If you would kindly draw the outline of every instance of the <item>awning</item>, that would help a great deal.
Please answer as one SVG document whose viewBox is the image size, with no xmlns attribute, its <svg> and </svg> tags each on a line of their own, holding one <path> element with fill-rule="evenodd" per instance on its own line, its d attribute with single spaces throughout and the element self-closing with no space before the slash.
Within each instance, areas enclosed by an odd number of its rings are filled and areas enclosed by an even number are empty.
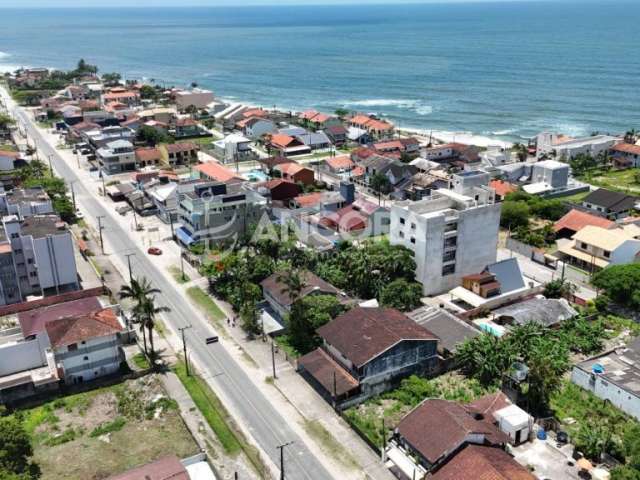
<svg viewBox="0 0 640 480">
<path fill-rule="evenodd" d="M 606 268 L 609 264 L 609 262 L 574 248 L 570 244 L 568 245 L 560 246 L 557 250 L 561 253 L 571 257 L 582 261 L 588 264 L 592 264 L 600 268 Z"/>
<path fill-rule="evenodd" d="M 181 226 L 182 227 L 177 228 L 176 230 L 176 234 L 179 240 L 184 244 L 188 246 L 196 242 L 191 236 L 188 231 Z"/>
<path fill-rule="evenodd" d="M 409 455 L 396 446 L 391 444 L 386 453 L 387 458 L 408 478 L 413 479 L 423 478 L 427 471 L 421 466 L 416 464 Z"/>
<path fill-rule="evenodd" d="M 263 309 L 261 312 L 261 323 L 263 327 L 264 334 L 269 335 L 281 332 L 284 330 L 284 326 L 279 322 L 269 309 Z"/>
</svg>

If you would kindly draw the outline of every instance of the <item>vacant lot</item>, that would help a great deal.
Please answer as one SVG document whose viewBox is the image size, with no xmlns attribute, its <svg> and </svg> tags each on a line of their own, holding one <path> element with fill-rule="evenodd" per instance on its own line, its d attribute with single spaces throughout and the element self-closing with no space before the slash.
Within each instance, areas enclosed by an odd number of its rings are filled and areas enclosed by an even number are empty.
<svg viewBox="0 0 640 480">
<path fill-rule="evenodd" d="M 26 429 L 32 437 L 35 461 L 42 467 L 42 480 L 80 479 L 98 480 L 169 454 L 185 457 L 197 453 L 198 449 L 180 416 L 175 402 L 166 396 L 157 377 L 152 374 L 139 379 L 92 391 L 60 398 L 35 408 L 14 413 L 22 418 Z"/>
<path fill-rule="evenodd" d="M 637 182 L 636 176 L 639 170 L 640 169 L 634 168 L 623 170 L 611 170 L 607 171 L 603 170 L 593 171 L 588 173 L 580 179 L 589 183 L 600 187 L 632 194 L 640 194 L 640 183 Z"/>
</svg>

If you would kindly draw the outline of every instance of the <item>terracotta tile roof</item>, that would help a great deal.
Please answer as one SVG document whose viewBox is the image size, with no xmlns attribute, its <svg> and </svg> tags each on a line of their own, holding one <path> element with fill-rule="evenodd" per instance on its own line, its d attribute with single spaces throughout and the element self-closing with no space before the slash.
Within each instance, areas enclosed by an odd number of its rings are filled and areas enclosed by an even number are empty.
<svg viewBox="0 0 640 480">
<path fill-rule="evenodd" d="M 537 478 L 524 467 L 519 464 L 508 454 L 500 448 L 475 445 L 468 445 L 432 476 L 430 480 L 533 480 Z"/>
<path fill-rule="evenodd" d="M 72 316 L 86 314 L 100 309 L 101 305 L 97 297 L 90 297 L 57 304 L 37 309 L 19 313 L 18 318 L 22 332 L 25 337 L 31 336 L 43 331 L 46 322 L 57 319 Z"/>
<path fill-rule="evenodd" d="M 638 155 L 640 155 L 640 145 L 637 145 L 625 143 L 621 143 L 616 145 L 611 149 L 617 152 L 633 154 Z"/>
<path fill-rule="evenodd" d="M 300 119 L 309 120 L 316 116 L 320 112 L 318 112 L 315 110 L 307 110 L 309 111 L 305 111 L 299 114 L 299 117 Z"/>
<path fill-rule="evenodd" d="M 170 144 L 166 145 L 166 148 L 169 153 L 174 153 L 189 152 L 195 150 L 199 150 L 198 144 L 191 142 L 182 142 L 178 143 Z"/>
<path fill-rule="evenodd" d="M 297 188 L 297 184 L 288 180 L 282 179 L 273 179 L 268 181 L 257 184 L 257 186 L 264 187 L 270 190 L 274 189 L 283 184 L 292 185 L 296 186 Z"/>
<path fill-rule="evenodd" d="M 566 229 L 577 232 L 586 226 L 596 226 L 604 228 L 609 228 L 616 224 L 615 223 L 605 218 L 585 212 L 575 209 L 573 209 L 554 224 L 554 231 L 557 232 L 561 230 Z"/>
<path fill-rule="evenodd" d="M 326 159 L 325 161 L 332 169 L 337 170 L 343 169 L 347 170 L 353 168 L 355 164 L 351 159 L 349 155 L 342 155 Z"/>
<path fill-rule="evenodd" d="M 19 152 L 10 151 L 6 150 L 0 150 L 0 156 L 5 157 L 16 159 L 20 158 L 20 156 L 21 156 Z"/>
<path fill-rule="evenodd" d="M 502 391 L 498 391 L 492 394 L 485 395 L 474 401 L 467 404 L 466 405 L 467 410 L 484 415 L 487 419 L 493 418 L 493 414 L 499 410 L 512 405 L 511 401 Z"/>
<path fill-rule="evenodd" d="M 291 143 L 295 142 L 295 138 L 288 135 L 282 134 L 276 134 L 271 137 L 271 144 L 277 148 L 287 148 Z"/>
<path fill-rule="evenodd" d="M 491 445 L 504 445 L 507 441 L 507 437 L 492 424 L 492 419 L 484 420 L 478 420 L 462 405 L 456 402 L 439 399 L 427 399 L 402 419 L 397 428 L 400 435 L 432 465 L 441 461 L 466 442 L 470 434 L 484 435 L 485 443 Z"/>
<path fill-rule="evenodd" d="M 398 140 L 391 140 L 389 141 L 388 141 L 376 143 L 372 146 L 377 150 L 382 150 L 380 151 L 389 150 L 403 150 L 404 148 L 404 144 Z"/>
<path fill-rule="evenodd" d="M 331 125 L 325 129 L 325 132 L 332 135 L 345 135 L 349 132 L 348 131 L 343 125 Z"/>
<path fill-rule="evenodd" d="M 301 279 L 304 284 L 300 294 L 300 299 L 311 293 L 320 293 L 330 295 L 337 295 L 341 292 L 332 285 L 326 282 L 311 272 L 305 271 L 301 273 Z M 278 279 L 282 272 L 276 272 L 261 282 L 262 288 L 281 305 L 288 306 L 293 303 L 290 295 L 286 290 L 286 285 Z"/>
<path fill-rule="evenodd" d="M 356 166 L 351 172 L 351 176 L 353 177 L 357 177 L 361 176 L 365 174 L 365 169 L 361 166 Z"/>
<path fill-rule="evenodd" d="M 196 121 L 189 117 L 183 117 L 185 118 L 180 118 L 176 120 L 176 126 L 180 127 L 193 126 L 197 126 L 198 124 Z"/>
<path fill-rule="evenodd" d="M 517 191 L 518 187 L 508 182 L 501 180 L 494 179 L 490 181 L 489 186 L 491 188 L 495 191 L 498 196 L 504 197 L 508 194 Z"/>
<path fill-rule="evenodd" d="M 260 108 L 252 108 L 254 109 L 250 109 L 243 112 L 242 115 L 245 119 L 248 119 L 252 117 L 257 117 L 264 118 L 268 116 L 268 113 L 264 110 Z"/>
<path fill-rule="evenodd" d="M 175 455 L 171 455 L 142 466 L 130 470 L 124 473 L 110 477 L 106 480 L 190 480 L 189 474 L 186 469 Z"/>
<path fill-rule="evenodd" d="M 287 163 L 283 163 L 276 166 L 275 169 L 278 170 L 284 174 L 291 176 L 296 174 L 303 170 L 309 169 L 295 162 L 289 162 Z"/>
<path fill-rule="evenodd" d="M 307 194 L 298 196 L 293 199 L 300 208 L 310 207 L 316 205 L 321 201 L 323 196 L 321 192 L 315 192 Z"/>
<path fill-rule="evenodd" d="M 113 91 L 103 95 L 104 100 L 109 101 L 123 99 L 131 98 L 135 97 L 136 98 L 140 96 L 139 92 L 131 91 Z"/>
<path fill-rule="evenodd" d="M 356 307 L 337 317 L 332 321 L 318 329 L 318 334 L 358 367 L 362 366 L 385 351 L 403 340 L 437 340 L 436 336 L 394 308 L 368 308 Z"/>
<path fill-rule="evenodd" d="M 332 118 L 331 116 L 323 113 L 318 113 L 317 115 L 311 118 L 311 121 L 315 123 L 323 123 Z"/>
<path fill-rule="evenodd" d="M 322 385 L 327 392 L 340 396 L 350 392 L 358 388 L 359 382 L 352 376 L 339 364 L 334 360 L 322 349 L 319 348 L 298 359 L 298 365 L 304 368 L 305 371 L 312 375 L 315 380 Z M 334 390 L 334 372 L 335 374 L 335 393 Z"/>
<path fill-rule="evenodd" d="M 136 160 L 143 162 L 149 162 L 158 161 L 162 158 L 160 150 L 154 147 L 147 148 L 139 148 L 135 150 Z"/>
<path fill-rule="evenodd" d="M 220 182 L 227 182 L 231 180 L 243 180 L 237 176 L 229 169 L 225 167 L 221 164 L 215 161 L 210 161 L 196 166 L 194 169 L 199 172 L 206 177 Z"/>
<path fill-rule="evenodd" d="M 91 339 L 115 334 L 124 330 L 112 308 L 106 308 L 91 313 L 65 317 L 45 322 L 45 330 L 46 330 L 53 348 L 57 348 Z"/>
</svg>

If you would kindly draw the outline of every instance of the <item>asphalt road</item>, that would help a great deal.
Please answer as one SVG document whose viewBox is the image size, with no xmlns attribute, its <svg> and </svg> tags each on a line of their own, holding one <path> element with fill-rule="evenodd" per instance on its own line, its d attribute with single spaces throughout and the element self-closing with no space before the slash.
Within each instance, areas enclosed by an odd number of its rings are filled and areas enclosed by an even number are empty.
<svg viewBox="0 0 640 480">
<path fill-rule="evenodd" d="M 174 329 L 190 325 L 193 327 L 184 332 L 190 349 L 190 358 L 195 358 L 198 365 L 205 366 L 206 370 L 203 375 L 215 390 L 223 391 L 226 398 L 233 403 L 233 409 L 240 416 L 236 420 L 246 426 L 262 450 L 278 466 L 280 459 L 277 446 L 289 442 L 295 442 L 285 449 L 285 464 L 286 478 L 293 480 L 324 480 L 332 478 L 322 464 L 306 447 L 302 440 L 287 424 L 287 420 L 271 405 L 267 399 L 251 381 L 242 368 L 220 344 L 205 345 L 204 338 L 211 336 L 212 328 L 207 322 L 172 285 L 152 262 L 146 253 L 129 240 L 129 233 L 114 222 L 109 222 L 108 212 L 92 195 L 86 185 L 78 181 L 74 184 L 77 201 L 91 217 L 106 216 L 103 233 L 115 255 L 124 261 L 124 254 L 131 252 L 136 254 L 135 274 L 147 277 L 162 291 L 158 303 L 172 309 L 166 318 Z M 50 154 L 54 170 L 68 182 L 79 180 L 75 172 L 43 138 L 26 113 L 20 109 L 15 109 L 14 113 L 26 127 L 29 136 L 35 140 L 46 161 Z"/>
</svg>

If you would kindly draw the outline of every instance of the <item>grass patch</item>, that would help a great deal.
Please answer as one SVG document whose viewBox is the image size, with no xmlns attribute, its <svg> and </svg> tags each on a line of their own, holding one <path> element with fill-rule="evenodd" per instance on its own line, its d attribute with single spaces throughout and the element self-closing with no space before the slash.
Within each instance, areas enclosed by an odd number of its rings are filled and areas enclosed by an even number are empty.
<svg viewBox="0 0 640 480">
<path fill-rule="evenodd" d="M 140 352 L 136 354 L 132 357 L 133 364 L 134 363 L 139 369 L 146 370 L 152 367 L 149 361 L 145 355 L 141 352 Z"/>
<path fill-rule="evenodd" d="M 123 428 L 126 423 L 125 417 L 119 417 L 112 421 L 104 423 L 100 425 L 90 432 L 90 437 L 99 437 L 99 436 L 114 432 L 119 431 Z"/>
<path fill-rule="evenodd" d="M 66 443 L 70 442 L 83 435 L 83 430 L 80 428 L 68 428 L 61 434 L 49 437 L 44 443 L 44 445 L 51 447 L 62 445 Z"/>
<path fill-rule="evenodd" d="M 227 423 L 228 415 L 222 404 L 218 398 L 205 382 L 197 375 L 187 376 L 185 365 L 183 361 L 179 361 L 174 370 L 209 425 L 215 433 L 226 452 L 231 455 L 238 454 L 242 449 L 241 443 Z"/>
<path fill-rule="evenodd" d="M 186 291 L 191 300 L 196 303 L 198 307 L 206 313 L 215 324 L 221 325 L 221 321 L 225 318 L 225 315 L 212 298 L 207 293 L 197 286 L 194 286 L 187 289 Z"/>
<path fill-rule="evenodd" d="M 335 439 L 327 429 L 317 420 L 305 420 L 303 425 L 306 431 L 321 444 L 321 449 L 347 467 L 355 470 L 359 468 L 359 466 L 347 449 Z"/>
<path fill-rule="evenodd" d="M 174 279 L 180 284 L 184 284 L 190 281 L 190 277 L 184 273 L 184 277 L 180 268 L 172 265 L 168 269 Z"/>
<path fill-rule="evenodd" d="M 289 335 L 284 334 L 276 337 L 275 341 L 278 347 L 286 353 L 288 357 L 293 359 L 297 358 L 301 356 L 301 354 L 295 347 L 291 345 Z"/>
<path fill-rule="evenodd" d="M 590 171 L 581 177 L 580 179 L 590 184 L 609 189 L 627 193 L 640 193 L 640 185 L 636 180 L 637 167 L 623 170 L 609 170 L 601 169 Z"/>
<path fill-rule="evenodd" d="M 554 199 L 560 200 L 565 202 L 576 203 L 581 203 L 584 198 L 591 192 L 587 191 L 586 192 L 582 192 L 571 195 L 554 197 Z"/>
</svg>

